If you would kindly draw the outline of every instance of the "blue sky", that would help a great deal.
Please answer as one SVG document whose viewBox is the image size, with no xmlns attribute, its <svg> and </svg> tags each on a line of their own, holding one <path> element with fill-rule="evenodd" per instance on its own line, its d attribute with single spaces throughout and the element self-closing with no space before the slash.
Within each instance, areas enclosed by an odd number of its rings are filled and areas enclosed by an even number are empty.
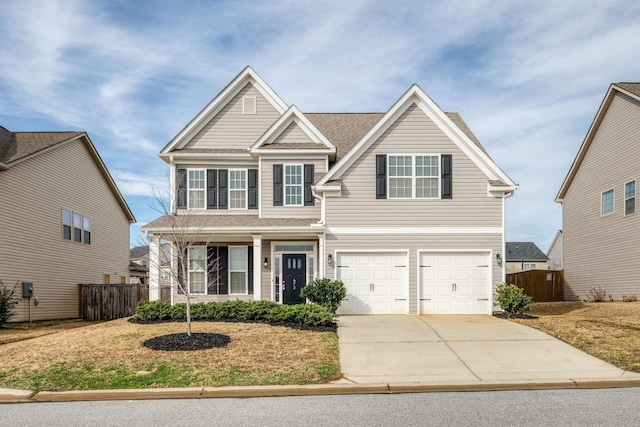
<svg viewBox="0 0 640 427">
<path fill-rule="evenodd" d="M 553 201 L 611 82 L 640 81 L 640 56 L 636 55 L 640 32 L 640 2 L 618 1 L 556 1 L 332 1 L 161 1 L 5 0 L 0 3 L 0 125 L 12 131 L 86 130 L 139 221 L 132 229 L 132 245 L 140 242 L 138 228 L 158 216 L 151 206 L 150 188 L 168 183 L 168 167 L 156 154 L 246 65 L 250 64 L 288 104 L 295 104 L 304 112 L 384 112 L 415 82 L 445 111 L 458 111 L 494 159 L 521 188 L 507 203 L 507 241 L 533 241 L 545 252 L 561 224 L 561 207 Z"/>
</svg>

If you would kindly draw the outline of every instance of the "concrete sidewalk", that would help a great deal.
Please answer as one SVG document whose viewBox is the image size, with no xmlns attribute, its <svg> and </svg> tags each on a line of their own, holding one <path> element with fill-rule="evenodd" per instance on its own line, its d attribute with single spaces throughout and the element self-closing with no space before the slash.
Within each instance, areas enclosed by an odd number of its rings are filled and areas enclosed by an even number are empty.
<svg viewBox="0 0 640 427">
<path fill-rule="evenodd" d="M 164 389 L 100 390 L 33 393 L 33 391 L 0 389 L 0 403 L 75 401 L 197 398 L 222 398 L 389 393 L 586 388 L 640 387 L 640 374 L 627 372 L 601 361 L 541 332 L 515 323 L 489 316 L 341 316 L 339 320 L 340 360 L 344 377 L 332 384 L 293 386 L 215 387 L 199 387 Z"/>
<path fill-rule="evenodd" d="M 578 350 L 571 346 L 535 329 L 491 316 L 438 315 L 420 316 L 341 316 L 339 320 L 340 354 L 341 368 L 347 380 L 359 384 L 378 383 L 469 384 L 512 383 L 528 384 L 561 383 L 578 381 L 613 382 L 640 381 L 640 374 L 626 372 Z"/>
</svg>

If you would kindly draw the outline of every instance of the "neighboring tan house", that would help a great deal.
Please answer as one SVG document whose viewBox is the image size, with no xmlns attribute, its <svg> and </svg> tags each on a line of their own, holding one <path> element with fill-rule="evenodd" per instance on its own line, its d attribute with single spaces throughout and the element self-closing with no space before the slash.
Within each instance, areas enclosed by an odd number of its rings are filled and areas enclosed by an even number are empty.
<svg viewBox="0 0 640 427">
<path fill-rule="evenodd" d="M 548 257 L 532 242 L 506 242 L 506 272 L 510 273 L 528 270 L 546 270 L 548 267 Z"/>
<path fill-rule="evenodd" d="M 326 277 L 343 281 L 348 293 L 338 313 L 493 313 L 493 287 L 504 280 L 504 216 L 506 199 L 518 186 L 495 164 L 457 113 L 445 113 L 416 85 L 411 86 L 386 113 L 302 113 L 297 107 L 288 105 L 248 66 L 226 87 L 159 153 L 168 164 L 176 195 L 172 198 L 178 215 L 192 215 L 201 240 L 188 250 L 192 301 L 269 300 L 286 304 L 305 302 L 299 295 L 300 289 L 314 279 Z M 157 257 L 160 241 L 167 238 L 172 221 L 166 215 L 141 228 L 151 240 L 151 258 Z M 157 275 L 150 271 L 150 296 L 157 299 Z M 184 301 L 184 295 L 173 292 L 173 302 Z"/>
<path fill-rule="evenodd" d="M 637 213 L 636 200 L 636 182 L 640 177 L 640 83 L 615 83 L 610 86 L 559 192 L 555 201 L 562 203 L 563 219 L 565 299 L 586 299 L 591 288 L 599 286 L 616 300 L 620 300 L 626 295 L 640 295 L 640 282 L 636 268 L 640 259 L 640 218 Z"/>
<path fill-rule="evenodd" d="M 30 306 L 32 320 L 75 318 L 79 317 L 78 288 L 79 283 L 127 282 L 129 274 L 129 228 L 135 219 L 87 134 L 83 132 L 11 132 L 0 126 L 0 278 L 11 286 L 19 281 L 33 283 L 33 296 L 30 300 L 22 297 L 22 286 L 18 290 L 20 301 L 12 321 L 28 321 Z"/>
<path fill-rule="evenodd" d="M 548 269 L 554 270 L 558 270 L 563 269 L 563 234 L 561 229 L 556 234 L 547 252 L 548 262 Z"/>
<path fill-rule="evenodd" d="M 149 263 L 149 245 L 132 247 L 129 252 L 130 267 L 130 271 L 133 281 L 135 276 L 135 283 L 147 284 L 148 282 L 150 266 Z M 163 243 L 160 253 L 160 267 L 159 276 L 161 284 L 161 288 L 170 288 L 171 282 L 170 266 L 171 256 L 171 248 L 169 243 Z M 166 299 L 169 300 L 168 296 Z"/>
</svg>

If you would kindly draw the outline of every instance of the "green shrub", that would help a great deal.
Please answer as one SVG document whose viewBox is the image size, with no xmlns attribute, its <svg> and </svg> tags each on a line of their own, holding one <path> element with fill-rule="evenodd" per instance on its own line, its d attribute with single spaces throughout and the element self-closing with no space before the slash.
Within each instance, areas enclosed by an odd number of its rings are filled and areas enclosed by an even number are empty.
<svg viewBox="0 0 640 427">
<path fill-rule="evenodd" d="M 317 279 L 303 287 L 300 293 L 301 297 L 309 299 L 310 301 L 323 307 L 333 313 L 336 312 L 346 295 L 346 289 L 342 281 L 332 281 L 326 277 L 321 279 Z"/>
<path fill-rule="evenodd" d="M 530 309 L 530 305 L 532 301 L 531 297 L 527 296 L 522 289 L 512 284 L 501 283 L 496 289 L 495 296 L 496 294 L 496 300 L 502 309 L 508 317 L 512 317 L 521 315 Z"/>
<path fill-rule="evenodd" d="M 13 315 L 13 311 L 19 300 L 17 294 L 16 289 L 18 282 L 12 287 L 8 287 L 0 278 L 0 325 L 7 323 Z"/>
<path fill-rule="evenodd" d="M 268 301 L 237 301 L 200 303 L 192 304 L 191 313 L 193 320 L 224 320 L 259 321 L 273 323 L 293 323 L 314 326 L 328 326 L 334 324 L 334 314 L 323 307 L 315 304 L 283 305 Z M 186 304 L 182 303 L 172 306 L 168 303 L 160 301 L 141 301 L 136 308 L 135 318 L 146 321 L 186 320 Z"/>
</svg>

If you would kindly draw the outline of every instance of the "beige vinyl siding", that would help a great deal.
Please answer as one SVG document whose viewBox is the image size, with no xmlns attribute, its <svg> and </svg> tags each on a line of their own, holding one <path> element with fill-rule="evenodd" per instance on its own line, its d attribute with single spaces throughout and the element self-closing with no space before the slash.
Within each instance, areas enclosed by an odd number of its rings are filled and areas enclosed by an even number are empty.
<svg viewBox="0 0 640 427">
<path fill-rule="evenodd" d="M 129 220 L 86 147 L 79 139 L 60 146 L 10 167 L 7 171 L 0 171 L 0 277 L 12 286 L 17 280 L 30 281 L 34 283 L 34 297 L 38 297 L 39 305 L 32 304 L 32 320 L 78 318 L 78 283 L 102 283 L 104 274 L 110 274 L 113 283 L 119 283 L 121 276 L 129 277 Z M 91 217 L 91 245 L 62 239 L 61 212 L 63 208 Z M 28 300 L 20 298 L 20 302 L 12 321 L 28 321 Z"/>
<path fill-rule="evenodd" d="M 409 251 L 409 314 L 416 314 L 418 309 L 417 290 L 418 276 L 417 272 L 418 268 L 417 254 L 418 250 L 455 250 L 460 252 L 482 250 L 492 251 L 492 268 L 494 289 L 502 280 L 502 271 L 495 261 L 495 253 L 502 253 L 502 234 L 440 234 L 428 235 L 400 234 L 396 235 L 390 234 L 351 235 L 345 234 L 336 235 L 327 233 L 325 244 L 325 250 L 327 254 L 337 251 L 368 251 L 372 250 L 389 251 Z M 325 277 L 335 278 L 335 266 L 329 266 L 325 261 Z"/>
<path fill-rule="evenodd" d="M 271 253 L 271 240 L 264 240 L 263 238 L 262 243 L 261 270 L 261 300 L 269 300 L 273 301 L 272 294 L 272 277 L 271 273 L 274 269 L 273 262 L 273 257 Z M 264 268 L 263 264 L 265 256 L 268 260 L 268 268 Z"/>
<path fill-rule="evenodd" d="M 285 144 L 312 144 L 315 142 L 293 121 L 275 140 L 272 144 Z M 316 144 L 320 148 L 326 148 L 325 146 L 320 144 Z"/>
<path fill-rule="evenodd" d="M 598 128 L 579 168 L 565 195 L 563 203 L 563 236 L 564 242 L 565 299 L 586 299 L 590 288 L 599 285 L 619 301 L 623 295 L 634 294 L 640 297 L 640 283 L 637 266 L 640 259 L 640 217 L 638 213 L 624 216 L 624 183 L 636 179 L 636 193 L 640 180 L 640 102 L 623 94 L 616 93 Z M 614 188 L 614 213 L 601 217 L 601 192 Z M 636 194 L 636 213 L 640 207 Z"/>
<path fill-rule="evenodd" d="M 342 196 L 338 198 L 326 197 L 326 222 L 329 227 L 346 226 L 389 226 L 391 217 L 394 223 L 406 226 L 441 227 L 502 227 L 502 199 L 487 195 L 487 177 L 457 146 L 447 135 L 414 104 L 405 111 L 401 116 L 342 176 Z M 421 199 L 376 199 L 376 154 L 452 154 L 453 174 L 453 200 Z M 354 215 L 354 212 L 362 212 L 367 214 Z"/>
<path fill-rule="evenodd" d="M 203 149 L 234 149 L 250 147 L 280 116 L 275 108 L 261 94 L 252 84 L 248 83 L 243 89 L 222 108 L 220 112 L 207 123 L 190 141 L 184 148 Z M 243 114 L 242 100 L 243 96 L 256 96 L 257 114 Z"/>
<path fill-rule="evenodd" d="M 326 173 L 326 162 L 325 158 L 316 158 L 308 159 L 289 159 L 283 160 L 263 159 L 261 163 L 261 192 L 260 196 L 261 204 L 261 214 L 262 218 L 316 218 L 320 219 L 321 211 L 321 205 L 317 199 L 314 206 L 273 206 L 273 164 L 296 165 L 313 164 L 316 176 L 320 173 Z"/>
</svg>

